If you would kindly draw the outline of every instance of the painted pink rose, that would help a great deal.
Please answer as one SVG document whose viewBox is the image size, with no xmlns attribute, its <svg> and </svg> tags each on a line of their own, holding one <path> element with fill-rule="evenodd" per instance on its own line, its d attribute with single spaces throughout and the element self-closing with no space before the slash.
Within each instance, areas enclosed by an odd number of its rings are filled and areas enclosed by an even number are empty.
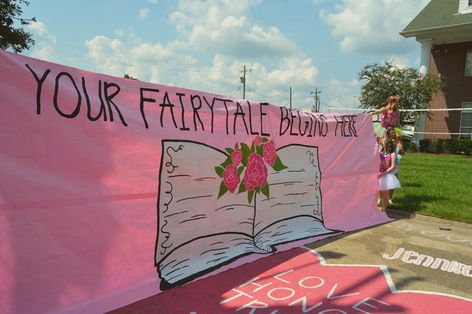
<svg viewBox="0 0 472 314">
<path fill-rule="evenodd" d="M 253 144 L 256 146 L 260 145 L 262 142 L 262 140 L 261 136 L 258 136 L 253 140 Z"/>
<path fill-rule="evenodd" d="M 243 155 L 241 149 L 237 148 L 236 151 L 235 149 L 231 155 L 232 164 L 235 166 L 237 166 L 241 163 Z"/>
<path fill-rule="evenodd" d="M 263 187 L 267 183 L 268 171 L 264 161 L 257 153 L 252 153 L 249 157 L 247 167 L 245 171 L 244 178 L 244 184 L 247 191 L 251 191 L 258 187 Z"/>
<path fill-rule="evenodd" d="M 223 179 L 226 186 L 231 193 L 233 193 L 238 186 L 240 182 L 240 179 L 238 175 L 236 165 L 235 167 L 232 163 L 225 168 L 225 169 L 223 173 Z"/>
<path fill-rule="evenodd" d="M 270 141 L 264 144 L 263 150 L 263 154 L 265 162 L 271 166 L 272 166 L 275 164 L 276 158 L 276 154 L 274 142 L 271 139 Z"/>
</svg>

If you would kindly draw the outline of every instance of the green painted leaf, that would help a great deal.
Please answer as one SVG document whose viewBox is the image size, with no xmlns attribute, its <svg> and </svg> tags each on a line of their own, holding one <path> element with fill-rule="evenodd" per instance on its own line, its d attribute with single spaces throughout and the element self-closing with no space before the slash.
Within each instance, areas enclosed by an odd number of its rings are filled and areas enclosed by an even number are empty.
<svg viewBox="0 0 472 314">
<path fill-rule="evenodd" d="M 241 176 L 242 172 L 243 172 L 245 167 L 244 166 L 240 166 L 238 169 L 238 176 Z"/>
<path fill-rule="evenodd" d="M 284 169 L 289 168 L 283 164 L 278 155 L 276 158 L 275 164 L 271 167 L 276 171 L 280 171 Z"/>
<path fill-rule="evenodd" d="M 270 196 L 269 191 L 269 185 L 267 182 L 265 186 L 264 184 L 264 186 L 261 190 L 262 194 L 266 196 L 266 197 L 268 200 Z"/>
<path fill-rule="evenodd" d="M 266 137 L 262 137 L 262 143 L 264 143 L 268 142 L 268 139 Z"/>
<path fill-rule="evenodd" d="M 231 157 L 227 157 L 227 158 L 221 165 L 224 169 L 229 165 L 232 163 Z"/>
<path fill-rule="evenodd" d="M 234 151 L 234 149 L 232 148 L 225 148 L 225 149 L 228 153 L 230 156 Z"/>
<path fill-rule="evenodd" d="M 257 154 L 261 157 L 263 157 L 263 147 L 261 146 L 257 146 L 256 149 Z"/>
<path fill-rule="evenodd" d="M 218 199 L 225 194 L 228 190 L 228 189 L 225 184 L 224 182 L 221 182 L 219 191 L 217 199 Z"/>
<path fill-rule="evenodd" d="M 246 192 L 246 188 L 243 182 L 241 182 L 239 186 L 238 193 L 239 194 L 245 192 Z"/>
<path fill-rule="evenodd" d="M 248 193 L 248 200 L 249 204 L 251 204 L 254 197 L 254 190 L 250 191 Z"/>
<path fill-rule="evenodd" d="M 216 168 L 215 166 L 215 170 L 216 174 L 220 177 L 223 177 L 224 168 L 220 167 L 222 166 L 217 166 Z"/>
<path fill-rule="evenodd" d="M 241 150 L 243 154 L 242 163 L 245 167 L 247 165 L 249 156 L 250 154 L 250 150 L 248 145 L 244 143 L 241 143 Z"/>
</svg>

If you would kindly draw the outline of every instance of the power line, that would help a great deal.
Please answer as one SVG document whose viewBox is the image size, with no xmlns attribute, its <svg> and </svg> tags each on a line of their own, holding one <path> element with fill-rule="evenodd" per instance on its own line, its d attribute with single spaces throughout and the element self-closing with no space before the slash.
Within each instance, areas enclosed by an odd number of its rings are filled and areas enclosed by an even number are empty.
<svg viewBox="0 0 472 314">
<path fill-rule="evenodd" d="M 432 108 L 430 109 L 399 109 L 400 112 L 433 112 L 438 111 L 436 112 L 449 111 L 472 111 L 472 108 Z M 355 108 L 329 107 L 328 109 L 336 110 L 355 111 L 368 111 L 373 109 L 371 108 Z"/>
<path fill-rule="evenodd" d="M 279 94 L 269 95 L 263 95 L 256 92 L 255 91 L 253 88 L 249 87 L 247 87 L 248 91 L 250 91 L 252 93 L 256 94 L 258 96 L 268 98 L 275 98 L 281 96 L 285 94 L 285 92 L 277 93 Z"/>
<path fill-rule="evenodd" d="M 237 92 L 241 90 L 241 86 L 237 86 L 239 87 L 232 93 L 231 93 L 230 97 L 234 97 L 235 96 Z"/>
</svg>

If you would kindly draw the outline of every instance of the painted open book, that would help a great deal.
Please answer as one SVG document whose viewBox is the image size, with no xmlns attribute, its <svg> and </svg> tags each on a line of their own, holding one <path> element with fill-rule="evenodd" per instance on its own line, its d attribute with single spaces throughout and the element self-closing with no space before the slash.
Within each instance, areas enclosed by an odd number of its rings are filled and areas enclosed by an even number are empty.
<svg viewBox="0 0 472 314">
<path fill-rule="evenodd" d="M 269 167 L 267 175 L 267 188 L 271 188 L 269 197 L 259 192 L 249 199 L 246 193 L 227 193 L 221 196 L 221 178 L 215 174 L 215 167 L 230 155 L 226 152 L 197 142 L 163 140 L 162 145 L 158 206 L 158 233 L 156 242 L 155 261 L 163 290 L 185 283 L 249 254 L 268 254 L 276 252 L 276 245 L 335 232 L 324 227 L 322 214 L 321 175 L 318 159 L 317 147 L 300 145 L 289 145 L 276 150 L 277 155 L 284 164 L 284 170 L 275 171 Z"/>
</svg>

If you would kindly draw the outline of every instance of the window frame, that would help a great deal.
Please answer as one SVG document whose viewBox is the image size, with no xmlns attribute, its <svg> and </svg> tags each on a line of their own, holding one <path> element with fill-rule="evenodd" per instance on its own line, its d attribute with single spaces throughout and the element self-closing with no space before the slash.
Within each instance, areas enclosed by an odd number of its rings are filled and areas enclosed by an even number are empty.
<svg viewBox="0 0 472 314">
<path fill-rule="evenodd" d="M 459 2 L 459 6 L 458 13 L 461 14 L 467 14 L 472 13 L 472 2 L 469 0 L 460 0 Z"/>
<path fill-rule="evenodd" d="M 464 110 L 462 110 L 461 113 L 459 129 L 459 133 L 467 133 L 471 134 L 469 136 L 461 134 L 460 135 L 459 137 L 462 138 L 471 138 L 472 140 L 472 117 L 471 119 L 470 125 L 466 126 L 463 126 L 464 114 L 469 114 L 472 116 L 472 110 L 468 110 L 466 113 Z M 463 102 L 462 105 L 462 109 L 463 109 L 469 108 L 472 109 L 472 101 L 468 102 Z M 462 129 L 467 129 L 467 131 L 465 130 Z"/>
<path fill-rule="evenodd" d="M 466 52 L 465 59 L 465 63 L 464 76 L 467 77 L 472 77 L 472 49 L 467 49 Z"/>
</svg>

